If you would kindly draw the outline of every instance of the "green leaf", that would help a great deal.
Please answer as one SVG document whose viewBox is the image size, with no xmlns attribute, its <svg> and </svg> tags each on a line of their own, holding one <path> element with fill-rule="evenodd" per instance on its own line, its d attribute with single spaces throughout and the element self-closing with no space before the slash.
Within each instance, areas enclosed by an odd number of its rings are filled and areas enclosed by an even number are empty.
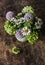
<svg viewBox="0 0 45 65">
<path fill-rule="evenodd" d="M 16 19 L 19 19 L 21 17 L 19 16 L 15 16 Z"/>
<path fill-rule="evenodd" d="M 24 26 L 28 26 L 26 27 L 31 28 L 32 22 L 33 21 L 28 21 L 24 23 Z"/>
<path fill-rule="evenodd" d="M 12 48 L 12 53 L 17 54 L 21 53 L 20 52 L 19 48 L 17 48 L 16 46 Z"/>
</svg>

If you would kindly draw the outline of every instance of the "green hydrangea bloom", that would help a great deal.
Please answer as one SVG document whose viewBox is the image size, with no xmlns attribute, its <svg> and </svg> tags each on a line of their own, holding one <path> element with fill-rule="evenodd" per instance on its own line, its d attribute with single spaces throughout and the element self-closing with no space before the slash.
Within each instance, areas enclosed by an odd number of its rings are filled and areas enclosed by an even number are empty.
<svg viewBox="0 0 45 65">
<path fill-rule="evenodd" d="M 6 21 L 4 27 L 5 31 L 10 35 L 15 35 L 16 31 L 16 24 L 12 23 L 8 21 Z"/>
<path fill-rule="evenodd" d="M 27 6 L 22 9 L 22 13 L 30 13 L 34 14 L 34 10 L 31 6 Z"/>
<path fill-rule="evenodd" d="M 31 32 L 30 34 L 26 36 L 26 40 L 31 44 L 33 44 L 37 41 L 38 37 L 38 33 L 36 32 Z"/>
</svg>

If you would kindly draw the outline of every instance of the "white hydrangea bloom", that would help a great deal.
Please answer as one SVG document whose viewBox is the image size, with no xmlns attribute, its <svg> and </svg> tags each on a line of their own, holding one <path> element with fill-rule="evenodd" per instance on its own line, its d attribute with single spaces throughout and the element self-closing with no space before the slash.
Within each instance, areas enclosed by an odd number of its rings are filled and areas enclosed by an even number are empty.
<svg viewBox="0 0 45 65">
<path fill-rule="evenodd" d="M 40 29 L 43 23 L 42 20 L 43 19 L 37 18 L 38 20 L 39 21 L 35 22 L 36 29 Z"/>
</svg>

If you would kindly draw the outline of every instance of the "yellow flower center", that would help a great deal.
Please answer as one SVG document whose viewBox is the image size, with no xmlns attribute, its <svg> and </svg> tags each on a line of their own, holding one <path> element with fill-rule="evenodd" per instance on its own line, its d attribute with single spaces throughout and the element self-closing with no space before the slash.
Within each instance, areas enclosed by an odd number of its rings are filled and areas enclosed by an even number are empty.
<svg viewBox="0 0 45 65">
<path fill-rule="evenodd" d="M 29 31 L 26 29 L 24 30 L 22 31 L 26 33 Z"/>
<path fill-rule="evenodd" d="M 17 24 L 19 21 L 20 20 L 16 20 Z"/>
</svg>

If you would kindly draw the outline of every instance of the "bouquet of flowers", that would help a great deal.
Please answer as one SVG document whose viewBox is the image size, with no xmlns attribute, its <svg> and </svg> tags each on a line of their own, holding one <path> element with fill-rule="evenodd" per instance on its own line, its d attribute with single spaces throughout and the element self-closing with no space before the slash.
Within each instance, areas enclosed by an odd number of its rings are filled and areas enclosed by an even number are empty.
<svg viewBox="0 0 45 65">
<path fill-rule="evenodd" d="M 10 35 L 15 35 L 15 37 L 16 37 L 18 41 L 23 42 L 27 41 L 31 44 L 33 44 L 38 40 L 39 36 L 38 33 L 39 35 L 39 31 L 42 25 L 42 20 L 39 18 L 35 16 L 35 13 L 33 7 L 29 6 L 27 6 L 23 8 L 21 12 L 16 15 L 18 16 L 14 16 L 14 13 L 11 11 L 7 12 L 6 17 L 7 20 L 6 21 L 4 27 L 5 31 Z"/>
</svg>

